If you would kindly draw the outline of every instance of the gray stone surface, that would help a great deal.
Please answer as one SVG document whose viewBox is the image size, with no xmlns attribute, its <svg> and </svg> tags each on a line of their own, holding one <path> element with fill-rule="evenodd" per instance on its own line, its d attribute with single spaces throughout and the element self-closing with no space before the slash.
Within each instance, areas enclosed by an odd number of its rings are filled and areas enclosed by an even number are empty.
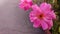
<svg viewBox="0 0 60 34">
<path fill-rule="evenodd" d="M 28 15 L 29 15 L 29 12 L 26 12 L 21 9 L 18 7 L 19 1 L 20 0 L 0 0 L 0 34 L 44 34 L 43 30 L 41 29 L 36 29 L 32 27 L 32 23 L 30 23 Z"/>
</svg>

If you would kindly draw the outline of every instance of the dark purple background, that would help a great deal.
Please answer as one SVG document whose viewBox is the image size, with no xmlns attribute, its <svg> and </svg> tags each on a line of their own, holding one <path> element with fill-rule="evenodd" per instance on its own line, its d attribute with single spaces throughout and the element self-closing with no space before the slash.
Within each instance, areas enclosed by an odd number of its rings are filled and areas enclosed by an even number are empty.
<svg viewBox="0 0 60 34">
<path fill-rule="evenodd" d="M 37 29 L 33 28 L 31 23 L 30 22 L 28 18 L 30 18 L 28 16 L 29 12 L 26 12 L 21 9 L 18 7 L 19 1 L 20 0 L 0 0 L 0 34 L 43 34 L 43 33 L 42 29 Z"/>
</svg>

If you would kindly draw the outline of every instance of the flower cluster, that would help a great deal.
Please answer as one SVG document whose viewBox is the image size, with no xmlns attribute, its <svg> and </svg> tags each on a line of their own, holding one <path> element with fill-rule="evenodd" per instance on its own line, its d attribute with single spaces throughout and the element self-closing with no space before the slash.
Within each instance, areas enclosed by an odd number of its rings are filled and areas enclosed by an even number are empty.
<svg viewBox="0 0 60 34">
<path fill-rule="evenodd" d="M 50 9 L 52 8 L 51 4 L 44 2 L 40 4 L 40 5 L 39 7 L 36 3 L 35 5 L 32 0 L 21 0 L 20 5 L 19 3 L 19 7 L 25 10 L 29 10 L 31 7 L 32 10 L 29 15 L 30 20 L 33 24 L 33 27 L 37 28 L 41 28 L 40 27 L 44 30 L 50 30 L 52 28 L 53 24 L 53 20 L 57 19 L 56 18 L 56 13 L 55 15 L 54 10 Z"/>
<path fill-rule="evenodd" d="M 29 10 L 33 4 L 32 0 L 21 0 L 20 4 L 19 2 L 19 7 L 25 10 Z"/>
</svg>

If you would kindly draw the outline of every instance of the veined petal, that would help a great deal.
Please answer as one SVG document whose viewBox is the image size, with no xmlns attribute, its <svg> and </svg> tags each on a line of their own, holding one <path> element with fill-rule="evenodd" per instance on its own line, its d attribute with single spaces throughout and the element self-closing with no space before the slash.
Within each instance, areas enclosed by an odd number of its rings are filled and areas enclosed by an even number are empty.
<svg viewBox="0 0 60 34">
<path fill-rule="evenodd" d="M 53 19 L 56 19 L 56 13 L 55 15 L 54 10 L 48 12 L 47 11 L 46 16 L 51 18 Z"/>
<path fill-rule="evenodd" d="M 34 22 L 37 18 L 38 17 L 30 17 L 31 22 Z"/>
<path fill-rule="evenodd" d="M 35 4 L 36 5 L 32 5 L 32 9 L 35 11 L 40 11 L 41 12 L 40 8 Z"/>
<path fill-rule="evenodd" d="M 42 25 L 43 30 L 47 30 L 48 29 L 48 25 L 47 24 L 43 19 L 41 22 L 41 27 Z"/>
<path fill-rule="evenodd" d="M 53 26 L 53 20 L 51 19 L 44 18 L 44 20 L 49 26 Z"/>
<path fill-rule="evenodd" d="M 38 19 L 34 21 L 33 27 L 38 28 L 42 25 L 41 24 L 39 20 Z"/>
<path fill-rule="evenodd" d="M 51 13 L 51 15 L 52 19 L 56 19 L 56 14 L 54 13 L 54 9 Z"/>
<path fill-rule="evenodd" d="M 53 25 L 53 23 L 52 19 L 50 19 L 44 18 L 44 20 L 48 25 L 48 29 L 50 30 Z"/>
<path fill-rule="evenodd" d="M 41 4 L 40 5 L 40 9 L 43 11 L 47 11 L 51 10 L 51 4 L 43 3 Z"/>
<path fill-rule="evenodd" d="M 29 17 L 36 17 L 36 12 L 35 11 L 31 11 L 29 15 Z"/>
</svg>

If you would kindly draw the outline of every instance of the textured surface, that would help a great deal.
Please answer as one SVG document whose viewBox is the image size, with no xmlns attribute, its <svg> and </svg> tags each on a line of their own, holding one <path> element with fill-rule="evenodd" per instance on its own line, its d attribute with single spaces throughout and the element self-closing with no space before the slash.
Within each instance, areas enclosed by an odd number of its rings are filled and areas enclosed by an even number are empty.
<svg viewBox="0 0 60 34">
<path fill-rule="evenodd" d="M 0 0 L 0 34 L 43 34 L 43 33 L 42 29 L 37 29 L 33 28 L 31 23 L 30 22 L 28 18 L 29 18 L 28 15 L 29 12 L 26 12 L 19 8 L 18 5 L 19 4 L 19 0 Z"/>
</svg>

